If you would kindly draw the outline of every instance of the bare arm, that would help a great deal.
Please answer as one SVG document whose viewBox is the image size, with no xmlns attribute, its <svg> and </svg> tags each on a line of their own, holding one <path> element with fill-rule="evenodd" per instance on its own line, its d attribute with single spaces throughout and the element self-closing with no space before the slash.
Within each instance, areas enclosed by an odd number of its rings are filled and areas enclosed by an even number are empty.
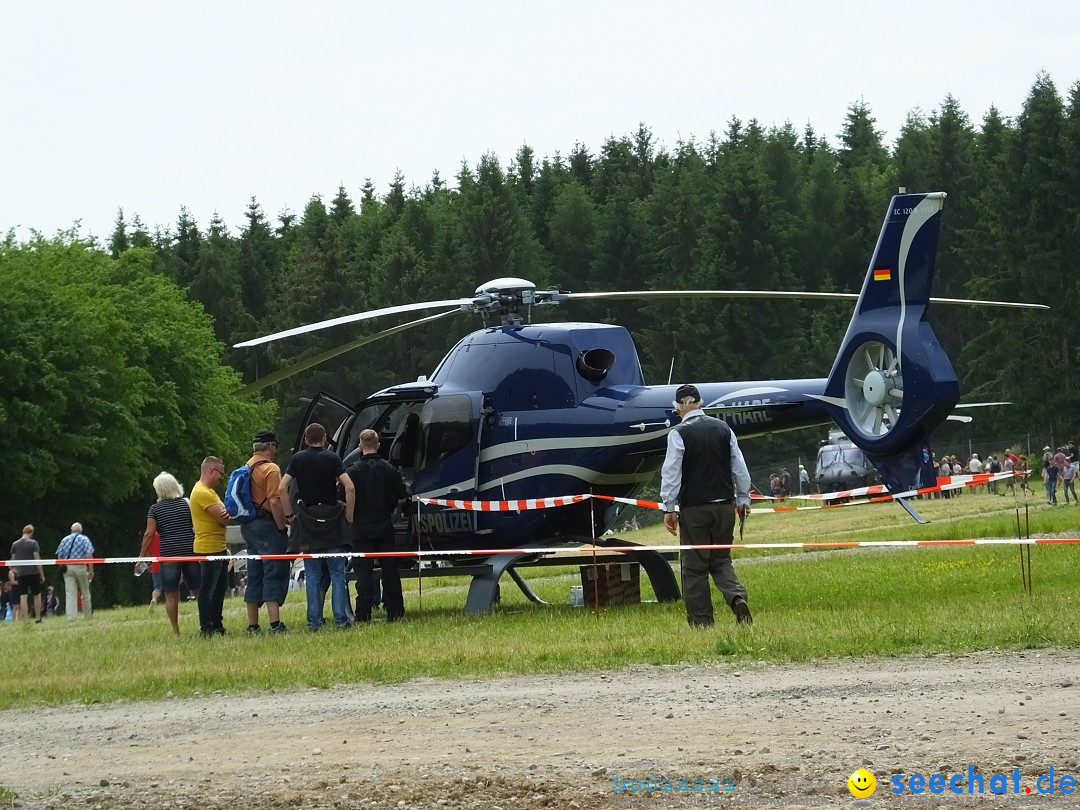
<svg viewBox="0 0 1080 810">
<path fill-rule="evenodd" d="M 293 505 L 289 493 L 289 487 L 293 479 L 291 474 L 286 473 L 282 477 L 278 490 L 279 494 L 279 507 L 282 511 L 284 520 L 287 522 L 293 518 Z"/>
<path fill-rule="evenodd" d="M 156 519 L 147 516 L 147 522 L 139 552 L 137 556 L 142 557 L 146 556 L 153 541 L 153 537 L 157 530 L 156 525 Z M 134 564 L 137 568 L 138 563 Z"/>
<path fill-rule="evenodd" d="M 228 526 L 230 518 L 222 502 L 217 502 L 206 507 L 205 510 L 220 526 Z"/>
<path fill-rule="evenodd" d="M 39 560 L 38 572 L 43 583 L 45 579 L 45 574 L 43 566 L 40 563 L 41 557 L 39 552 L 35 551 L 34 554 L 34 559 Z"/>
<path fill-rule="evenodd" d="M 355 487 L 351 479 L 347 474 L 343 473 L 337 478 L 344 488 L 345 494 L 345 514 L 347 522 L 351 524 L 353 520 L 355 501 Z"/>
</svg>

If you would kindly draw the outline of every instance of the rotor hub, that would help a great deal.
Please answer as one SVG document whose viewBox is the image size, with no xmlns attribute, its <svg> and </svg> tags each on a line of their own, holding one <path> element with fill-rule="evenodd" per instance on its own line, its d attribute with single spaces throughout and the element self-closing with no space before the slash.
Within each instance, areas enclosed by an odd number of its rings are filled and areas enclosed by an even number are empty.
<svg viewBox="0 0 1080 810">
<path fill-rule="evenodd" d="M 886 399 L 888 388 L 885 374 L 878 370 L 873 370 L 867 374 L 863 382 L 863 395 L 868 404 L 874 406 L 880 406 Z"/>
</svg>

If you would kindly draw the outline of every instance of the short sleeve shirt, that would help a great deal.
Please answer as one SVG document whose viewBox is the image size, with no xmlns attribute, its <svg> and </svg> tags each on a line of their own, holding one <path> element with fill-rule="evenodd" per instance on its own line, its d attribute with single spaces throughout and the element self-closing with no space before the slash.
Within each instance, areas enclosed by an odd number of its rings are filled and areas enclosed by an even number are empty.
<svg viewBox="0 0 1080 810">
<path fill-rule="evenodd" d="M 13 542 L 11 549 L 11 560 L 35 560 L 35 553 L 40 554 L 40 547 L 36 540 L 29 538 L 21 538 Z M 38 571 L 38 564 L 27 566 L 12 566 L 17 577 L 37 575 Z"/>
<path fill-rule="evenodd" d="M 154 518 L 160 538 L 160 554 L 155 556 L 171 557 L 191 555 L 194 551 L 194 530 L 191 510 L 187 501 L 183 497 L 160 500 L 150 506 L 147 517 Z"/>
<path fill-rule="evenodd" d="M 199 481 L 193 486 L 190 498 L 190 509 L 194 533 L 193 549 L 195 554 L 217 554 L 226 551 L 226 528 L 218 523 L 216 519 L 206 511 L 209 506 L 223 503 L 217 493 Z"/>
<path fill-rule="evenodd" d="M 307 448 L 295 454 L 291 459 L 285 472 L 296 480 L 299 499 L 307 506 L 338 503 L 337 485 L 339 477 L 345 473 L 342 459 L 335 453 L 325 448 Z"/>
<path fill-rule="evenodd" d="M 257 508 L 264 509 L 269 513 L 271 501 L 279 500 L 279 488 L 281 477 L 281 471 L 276 463 L 258 455 L 253 455 L 246 463 L 251 469 L 251 490 L 253 502 Z"/>
</svg>

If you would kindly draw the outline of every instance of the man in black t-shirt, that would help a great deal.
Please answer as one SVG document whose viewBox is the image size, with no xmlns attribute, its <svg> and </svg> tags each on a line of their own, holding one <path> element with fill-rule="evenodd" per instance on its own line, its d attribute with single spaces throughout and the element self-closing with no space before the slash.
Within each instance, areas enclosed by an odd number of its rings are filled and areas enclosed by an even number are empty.
<svg viewBox="0 0 1080 810">
<path fill-rule="evenodd" d="M 379 456 L 379 436 L 374 430 L 366 429 L 360 435 L 361 458 L 349 467 L 347 472 L 355 487 L 356 515 L 352 525 L 354 550 L 367 553 L 394 552 L 394 518 L 408 498 L 401 472 Z M 386 609 L 388 621 L 394 621 L 404 616 L 404 605 L 397 557 L 378 558 L 382 576 L 383 601 Z M 357 583 L 356 620 L 363 622 L 371 621 L 372 591 L 372 575 L 375 564 L 375 558 L 365 557 L 356 559 Z"/>
<path fill-rule="evenodd" d="M 307 447 L 292 457 L 280 483 L 279 492 L 285 517 L 291 528 L 289 550 L 344 556 L 351 550 L 351 540 L 348 529 L 353 519 L 355 493 L 352 481 L 346 474 L 340 456 L 326 448 L 326 430 L 321 424 L 313 423 L 305 428 L 304 439 Z M 322 626 L 321 569 L 323 559 L 329 568 L 332 591 L 331 603 L 336 627 L 346 629 L 352 625 L 348 613 L 349 599 L 345 577 L 347 556 L 304 559 L 307 602 L 307 621 L 310 629 L 317 630 Z M 337 499 L 337 485 L 340 481 L 345 493 L 344 506 Z M 296 480 L 296 502 L 290 497 L 290 484 Z"/>
</svg>

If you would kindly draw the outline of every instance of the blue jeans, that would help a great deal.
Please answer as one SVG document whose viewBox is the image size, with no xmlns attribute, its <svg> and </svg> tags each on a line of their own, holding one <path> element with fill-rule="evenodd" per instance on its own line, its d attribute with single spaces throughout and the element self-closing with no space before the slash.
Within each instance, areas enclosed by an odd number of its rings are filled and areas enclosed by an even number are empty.
<svg viewBox="0 0 1080 810">
<path fill-rule="evenodd" d="M 258 559 L 249 559 L 247 563 L 247 583 L 244 595 L 245 603 L 261 604 L 274 601 L 280 605 L 285 599 L 288 583 L 289 562 L 284 560 L 265 561 Z M 288 541 L 287 534 L 279 530 L 272 519 L 257 518 L 240 526 L 249 553 L 253 555 L 272 555 L 285 554 Z"/>
<path fill-rule="evenodd" d="M 1057 505 L 1057 499 L 1056 495 L 1057 485 L 1057 478 L 1047 478 L 1046 487 L 1048 502 Z"/>
<path fill-rule="evenodd" d="M 310 629 L 319 629 L 322 625 L 322 612 L 323 606 L 321 588 L 321 570 L 324 561 L 330 573 L 331 603 L 336 627 L 345 627 L 349 625 L 348 608 L 349 597 L 345 575 L 345 570 L 348 559 L 343 556 L 318 559 L 304 559 L 305 582 L 307 601 L 307 621 Z M 350 550 L 344 546 L 322 549 L 319 553 L 343 553 Z"/>
</svg>

